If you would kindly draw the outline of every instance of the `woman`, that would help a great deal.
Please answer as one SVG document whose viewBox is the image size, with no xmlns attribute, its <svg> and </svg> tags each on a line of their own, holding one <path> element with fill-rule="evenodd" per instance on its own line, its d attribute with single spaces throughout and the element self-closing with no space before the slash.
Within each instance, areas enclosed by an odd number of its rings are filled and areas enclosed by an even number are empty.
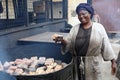
<svg viewBox="0 0 120 80">
<path fill-rule="evenodd" d="M 76 12 L 78 16 L 78 18 L 81 23 L 73 27 L 72 28 L 66 39 L 58 36 L 60 35 L 53 35 L 53 40 L 55 40 L 57 42 L 61 42 L 63 44 L 62 49 L 63 54 L 69 51 L 73 54 L 74 73 L 74 80 L 104 80 L 104 78 L 102 78 L 101 66 L 102 59 L 104 59 L 106 61 L 111 61 L 112 65 L 111 63 L 112 73 L 114 74 L 116 70 L 116 68 L 115 57 L 114 52 L 111 46 L 107 35 L 104 28 L 101 24 L 93 22 L 92 22 L 91 18 L 92 19 L 94 12 L 94 10 L 91 5 L 90 5 L 86 3 L 82 3 L 78 5 L 76 9 Z"/>
</svg>

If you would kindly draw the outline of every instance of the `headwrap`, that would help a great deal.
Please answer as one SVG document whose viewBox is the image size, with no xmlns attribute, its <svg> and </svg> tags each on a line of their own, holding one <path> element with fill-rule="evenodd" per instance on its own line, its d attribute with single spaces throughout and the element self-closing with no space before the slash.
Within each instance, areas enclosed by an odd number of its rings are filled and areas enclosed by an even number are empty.
<svg viewBox="0 0 120 80">
<path fill-rule="evenodd" d="M 91 14 L 91 18 L 92 18 L 94 14 L 94 10 L 92 6 L 90 4 L 86 3 L 80 3 L 76 8 L 76 13 L 79 14 L 79 11 L 82 10 L 86 10 Z"/>
</svg>

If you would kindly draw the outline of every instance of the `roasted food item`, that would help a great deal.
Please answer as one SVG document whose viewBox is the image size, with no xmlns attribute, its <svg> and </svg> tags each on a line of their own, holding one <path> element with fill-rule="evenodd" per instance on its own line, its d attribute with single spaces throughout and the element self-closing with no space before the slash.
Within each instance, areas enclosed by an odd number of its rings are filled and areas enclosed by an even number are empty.
<svg viewBox="0 0 120 80">
<path fill-rule="evenodd" d="M 29 59 L 32 61 L 38 60 L 38 57 L 36 56 L 32 57 Z"/>
<path fill-rule="evenodd" d="M 5 71 L 11 75 L 13 75 L 14 71 L 9 69 Z"/>
<path fill-rule="evenodd" d="M 47 67 L 46 73 L 50 73 L 54 72 L 54 69 L 48 68 Z"/>
<path fill-rule="evenodd" d="M 36 75 L 36 72 L 32 72 L 30 71 L 28 75 Z"/>
<path fill-rule="evenodd" d="M 3 65 L 3 66 L 6 71 L 10 66 L 11 64 L 10 63 L 6 61 Z"/>
<path fill-rule="evenodd" d="M 61 64 L 60 66 L 59 64 L 55 67 L 55 71 L 61 70 L 63 68 Z"/>
<path fill-rule="evenodd" d="M 42 66 L 44 67 L 38 67 L 36 71 L 36 74 L 46 74 L 46 70 L 45 72 L 46 68 L 46 66 Z"/>
<path fill-rule="evenodd" d="M 17 68 L 17 66 L 12 66 L 12 65 L 5 71 L 8 73 L 12 75 L 14 75 L 14 73 Z"/>
<path fill-rule="evenodd" d="M 19 64 L 23 63 L 23 60 L 21 59 L 16 59 L 14 62 L 16 65 Z"/>
<path fill-rule="evenodd" d="M 52 64 L 53 62 L 54 64 L 54 58 L 48 58 L 47 60 L 46 58 L 45 65 L 47 65 L 48 66 Z"/>
<path fill-rule="evenodd" d="M 39 74 L 43 75 L 41 74 L 46 74 L 54 72 L 60 70 L 66 66 L 68 65 L 60 60 L 54 60 L 54 58 L 39 57 L 39 58 L 36 56 L 32 57 L 30 59 L 26 58 L 21 59 L 17 59 L 14 61 L 9 62 L 5 62 L 3 66 L 1 62 L 0 69 L 0 70 L 5 69 L 3 70 L 11 75 L 41 75 Z"/>
<path fill-rule="evenodd" d="M 20 75 L 24 72 L 23 69 L 17 68 L 14 72 L 15 75 Z"/>
<path fill-rule="evenodd" d="M 39 57 L 39 61 L 38 59 L 39 64 L 44 64 L 46 60 L 46 58 L 44 57 Z"/>
<path fill-rule="evenodd" d="M 57 65 L 57 63 L 55 62 L 53 63 L 51 63 L 51 64 L 47 66 L 47 68 L 52 69 L 54 69 Z"/>
</svg>

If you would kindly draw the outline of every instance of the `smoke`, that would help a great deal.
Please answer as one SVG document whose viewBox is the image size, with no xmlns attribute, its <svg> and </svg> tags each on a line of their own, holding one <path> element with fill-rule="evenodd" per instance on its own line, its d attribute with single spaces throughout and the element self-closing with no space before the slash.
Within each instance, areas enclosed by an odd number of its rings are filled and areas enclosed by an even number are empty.
<svg viewBox="0 0 120 80">
<path fill-rule="evenodd" d="M 119 43 L 120 45 L 120 33 L 116 33 L 118 34 L 115 34 L 114 38 L 115 38 L 119 39 Z"/>
<path fill-rule="evenodd" d="M 9 58 L 7 52 L 4 50 L 0 50 L 0 60 L 3 64 L 6 60 L 7 62 Z"/>
<path fill-rule="evenodd" d="M 1 38 L 0 45 L 0 60 L 2 63 L 8 60 L 9 58 L 9 54 L 5 46 L 6 46 L 6 42 L 7 44 L 6 40 L 2 39 Z"/>
</svg>

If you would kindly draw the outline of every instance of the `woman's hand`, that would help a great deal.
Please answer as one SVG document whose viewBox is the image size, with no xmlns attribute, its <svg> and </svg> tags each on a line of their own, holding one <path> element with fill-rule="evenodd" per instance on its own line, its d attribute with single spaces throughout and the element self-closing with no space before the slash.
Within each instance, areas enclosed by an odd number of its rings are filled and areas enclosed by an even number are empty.
<svg viewBox="0 0 120 80">
<path fill-rule="evenodd" d="M 117 68 L 116 70 L 117 66 L 116 62 L 113 58 L 113 60 L 111 60 L 111 66 L 112 70 L 111 71 L 112 75 L 115 75 Z"/>
<path fill-rule="evenodd" d="M 57 44 L 58 42 L 62 43 L 63 39 L 63 35 L 55 34 L 52 36 L 52 38 Z"/>
</svg>

